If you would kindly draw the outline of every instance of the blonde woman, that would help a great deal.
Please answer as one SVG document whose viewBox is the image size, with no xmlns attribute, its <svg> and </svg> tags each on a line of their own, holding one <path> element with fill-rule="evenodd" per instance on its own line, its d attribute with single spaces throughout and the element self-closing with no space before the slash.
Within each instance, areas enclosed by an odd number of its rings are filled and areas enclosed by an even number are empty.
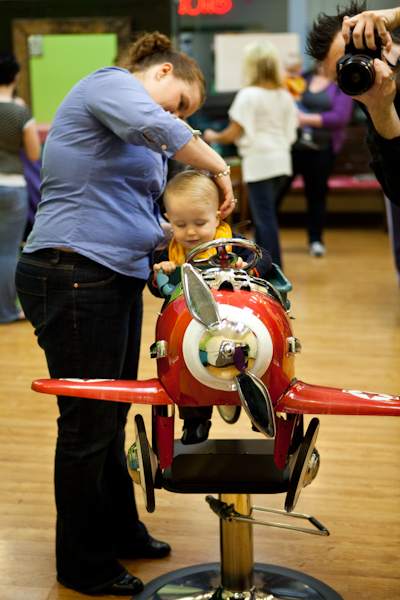
<svg viewBox="0 0 400 600">
<path fill-rule="evenodd" d="M 284 87 L 280 72 L 278 51 L 273 44 L 254 42 L 244 48 L 243 75 L 245 87 L 238 92 L 228 112 L 230 120 L 228 127 L 220 132 L 207 129 L 204 133 L 205 141 L 226 144 L 234 142 L 242 159 L 242 176 L 248 187 L 249 202 L 255 229 L 255 242 L 269 250 L 274 263 L 281 265 L 281 260 L 277 220 L 275 210 L 275 200 L 286 176 L 292 175 L 291 146 L 296 139 L 298 123 L 298 111 L 294 99 Z"/>
</svg>

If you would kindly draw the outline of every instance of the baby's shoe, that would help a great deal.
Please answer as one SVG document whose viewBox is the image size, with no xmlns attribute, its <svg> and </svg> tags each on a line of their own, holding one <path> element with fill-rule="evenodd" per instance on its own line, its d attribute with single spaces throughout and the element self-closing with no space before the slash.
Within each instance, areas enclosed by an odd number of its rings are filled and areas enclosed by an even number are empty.
<svg viewBox="0 0 400 600">
<path fill-rule="evenodd" d="M 201 418 L 193 418 L 189 419 L 185 419 L 183 427 L 183 435 L 181 439 L 182 444 L 186 445 L 190 445 L 200 443 L 204 441 L 208 438 L 208 434 L 211 426 L 211 422 L 209 419 Z"/>
</svg>

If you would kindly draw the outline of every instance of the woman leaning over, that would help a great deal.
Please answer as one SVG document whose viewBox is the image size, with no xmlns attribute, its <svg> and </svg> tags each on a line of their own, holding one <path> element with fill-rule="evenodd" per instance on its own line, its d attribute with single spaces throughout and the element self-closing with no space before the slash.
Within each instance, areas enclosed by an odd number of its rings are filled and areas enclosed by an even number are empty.
<svg viewBox="0 0 400 600">
<path fill-rule="evenodd" d="M 169 39 L 157 32 L 140 37 L 131 48 L 122 67 L 103 67 L 81 80 L 68 94 L 57 111 L 46 142 L 43 161 L 42 197 L 34 225 L 19 263 L 16 278 L 18 292 L 26 315 L 35 328 L 39 343 L 45 352 L 51 377 L 136 379 L 142 316 L 142 291 L 147 279 L 153 250 L 164 240 L 156 202 L 165 187 L 168 157 L 221 176 L 216 179 L 223 198 L 221 208 L 226 216 L 233 208 L 232 188 L 225 161 L 175 117 L 186 118 L 200 107 L 205 97 L 204 79 L 195 62 L 184 54 L 173 50 Z M 142 591 L 142 582 L 127 572 L 117 558 L 158 558 L 170 553 L 169 545 L 153 539 L 138 518 L 130 477 L 127 472 L 124 450 L 124 429 L 129 405 L 95 400 L 58 397 L 60 413 L 55 464 L 55 489 L 57 509 L 57 533 L 56 546 L 58 579 L 63 585 L 85 593 L 133 594 Z"/>
</svg>

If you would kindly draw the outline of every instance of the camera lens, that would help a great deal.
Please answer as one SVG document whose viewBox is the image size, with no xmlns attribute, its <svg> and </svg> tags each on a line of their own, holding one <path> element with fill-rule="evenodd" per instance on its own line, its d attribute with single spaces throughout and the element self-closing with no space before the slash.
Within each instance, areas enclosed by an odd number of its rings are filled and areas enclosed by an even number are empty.
<svg viewBox="0 0 400 600">
<path fill-rule="evenodd" d="M 338 73 L 338 85 L 341 90 L 348 95 L 357 96 L 366 92 L 373 85 L 375 78 L 375 70 L 373 65 L 373 61 L 370 57 L 361 55 L 356 55 L 346 61 L 341 67 Z"/>
</svg>

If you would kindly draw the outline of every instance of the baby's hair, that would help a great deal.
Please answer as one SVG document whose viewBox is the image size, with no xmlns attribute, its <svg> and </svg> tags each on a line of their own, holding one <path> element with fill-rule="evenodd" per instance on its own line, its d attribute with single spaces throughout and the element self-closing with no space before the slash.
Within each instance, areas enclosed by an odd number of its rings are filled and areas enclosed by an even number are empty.
<svg viewBox="0 0 400 600">
<path fill-rule="evenodd" d="M 293 52 L 286 54 L 284 61 L 284 65 L 286 69 L 300 68 L 302 67 L 303 61 L 301 55 L 297 53 Z"/>
<path fill-rule="evenodd" d="M 191 203 L 203 204 L 210 203 L 210 200 L 215 202 L 215 207 L 218 211 L 219 203 L 219 194 L 218 187 L 210 177 L 203 172 L 192 170 L 185 170 L 173 177 L 168 183 L 164 192 L 164 204 L 168 213 L 168 207 L 175 197 L 183 198 Z"/>
<path fill-rule="evenodd" d="M 185 81 L 190 84 L 197 83 L 200 91 L 201 103 L 204 102 L 206 95 L 206 86 L 204 77 L 196 62 L 184 52 L 174 50 L 171 39 L 157 31 L 150 33 L 146 33 L 140 36 L 128 49 L 117 62 L 117 66 L 124 68 L 134 73 L 146 70 L 154 65 L 161 64 L 168 62 L 173 65 L 173 72 L 176 77 Z"/>
<path fill-rule="evenodd" d="M 254 42 L 244 47 L 243 66 L 243 79 L 246 86 L 258 85 L 266 81 L 270 81 L 279 87 L 283 87 L 282 77 L 280 71 L 278 50 L 273 44 L 266 42 L 262 43 Z"/>
</svg>

